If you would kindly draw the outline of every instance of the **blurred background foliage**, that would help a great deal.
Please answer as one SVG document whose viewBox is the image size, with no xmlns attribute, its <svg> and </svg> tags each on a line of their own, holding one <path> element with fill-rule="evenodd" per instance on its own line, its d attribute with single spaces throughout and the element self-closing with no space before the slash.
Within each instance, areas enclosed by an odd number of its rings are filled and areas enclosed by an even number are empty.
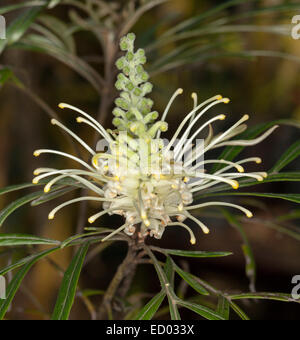
<svg viewBox="0 0 300 340">
<path fill-rule="evenodd" d="M 173 92 L 180 87 L 185 89 L 184 95 L 176 102 L 170 115 L 170 131 L 174 131 L 177 124 L 193 105 L 189 95 L 196 91 L 203 100 L 219 93 L 231 98 L 232 102 L 222 113 L 230 113 L 227 125 L 246 113 L 251 115 L 250 125 L 274 120 L 290 118 L 300 123 L 300 41 L 291 38 L 291 18 L 300 12 L 299 1 L 270 0 L 256 1 L 235 1 L 236 5 L 215 13 L 208 17 L 201 17 L 227 1 L 207 0 L 170 0 L 152 9 L 141 17 L 132 29 L 138 36 L 137 45 L 146 49 L 149 59 L 148 67 L 155 87 L 153 95 L 157 111 L 162 112 Z M 33 159 L 32 152 L 39 147 L 48 146 L 72 152 L 72 148 L 67 139 L 51 126 L 39 98 L 48 105 L 48 111 L 55 111 L 64 122 L 88 141 L 94 142 L 89 129 L 76 125 L 71 114 L 57 111 L 57 104 L 63 101 L 83 109 L 103 121 L 107 128 L 111 127 L 111 115 L 101 116 L 101 102 L 99 98 L 99 90 L 78 73 L 78 68 L 73 69 L 49 55 L 35 51 L 27 46 L 32 42 L 43 43 L 26 34 L 18 46 L 12 46 L 0 55 L 0 66 L 13 70 L 15 76 L 23 85 L 17 87 L 12 78 L 0 91 L 1 112 L 0 117 L 0 187 L 32 180 L 32 171 L 41 165 L 41 159 Z M 256 208 L 255 220 L 243 222 L 256 259 L 257 271 L 257 287 L 259 291 L 280 291 L 288 293 L 292 290 L 291 278 L 300 272 L 299 258 L 300 252 L 299 242 L 285 233 L 278 232 L 278 224 L 299 233 L 299 213 L 296 204 L 284 201 L 244 199 L 246 203 Z M 228 223 L 215 214 L 208 219 L 211 230 L 210 236 L 197 235 L 199 250 L 213 250 L 232 251 L 235 255 L 222 259 L 196 260 L 182 263 L 195 274 L 224 290 L 236 292 L 248 290 L 240 237 Z M 19 319 L 44 318 L 53 309 L 61 276 L 55 265 L 65 269 L 71 260 L 72 252 L 68 249 L 37 264 L 26 279 L 9 314 L 10 318 Z M 52 39 L 63 38 L 69 49 L 102 74 L 104 70 L 103 48 L 87 26 L 86 15 L 81 17 L 70 6 L 57 6 L 46 13 L 62 21 L 56 22 L 45 16 L 37 18 L 30 31 L 43 33 L 43 27 L 51 27 Z M 68 208 L 52 222 L 47 221 L 47 214 L 55 203 L 51 202 L 36 208 L 28 206 L 19 210 L 9 218 L 3 228 L 3 232 L 21 232 L 63 240 L 76 232 L 79 208 L 73 206 Z M 118 243 L 94 258 L 85 266 L 81 280 L 82 287 L 105 289 L 126 250 Z M 246 155 L 263 157 L 265 169 L 270 169 L 282 153 L 299 138 L 299 128 L 284 126 L 258 148 L 248 148 Z M 272 318 L 299 319 L 299 305 L 253 301 L 246 304 L 250 317 L 258 319 Z M 135 304 L 148 296 L 142 292 L 156 292 L 159 288 L 151 268 L 142 265 L 131 289 L 130 301 Z M 188 239 L 178 234 L 178 230 L 169 230 L 158 244 L 163 247 L 180 249 L 188 246 Z M 264 192 L 299 193 L 299 184 L 286 182 L 265 184 L 257 190 Z M 72 318 L 90 318 L 83 300 L 78 299 L 74 307 Z M 8 254 L 0 251 L 0 264 L 4 265 L 21 256 L 22 250 Z M 109 87 L 102 86 L 102 99 L 109 95 L 107 110 L 109 114 L 114 94 Z M 19 196 L 19 192 L 0 197 L 0 209 Z M 66 168 L 68 161 L 53 157 L 50 162 L 57 168 Z M 24 9 L 4 14 L 9 25 Z M 115 27 L 114 17 L 108 15 L 103 18 L 108 26 Z M 2 6 L 16 5 L 25 1 L 1 1 Z M 290 164 L 288 170 L 295 171 L 299 168 L 299 160 Z M 294 212 L 293 221 L 288 217 L 279 221 L 277 217 Z M 102 221 L 106 225 L 113 226 L 114 217 Z M 182 292 L 190 296 L 192 292 L 181 285 Z M 188 20 L 188 26 L 175 26 L 184 20 Z M 74 40 L 66 37 L 73 28 Z M 54 28 L 61 29 L 63 36 L 58 36 Z M 45 314 L 37 314 L 36 309 L 42 309 Z M 86 221 L 80 221 L 80 228 L 84 227 Z M 116 1 L 122 7 L 125 1 Z M 91 204 L 87 209 L 94 210 Z"/>
</svg>

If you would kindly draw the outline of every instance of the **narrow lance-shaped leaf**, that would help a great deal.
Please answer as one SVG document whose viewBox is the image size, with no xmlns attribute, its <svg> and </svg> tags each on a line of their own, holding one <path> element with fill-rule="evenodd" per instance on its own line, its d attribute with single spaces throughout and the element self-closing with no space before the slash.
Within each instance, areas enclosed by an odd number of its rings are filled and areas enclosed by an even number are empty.
<svg viewBox="0 0 300 340">
<path fill-rule="evenodd" d="M 36 199 L 42 195 L 43 195 L 43 192 L 41 191 L 33 193 L 32 193 L 25 196 L 13 202 L 5 208 L 0 212 L 0 226 L 2 226 L 5 220 L 16 210 L 20 207 Z"/>
<path fill-rule="evenodd" d="M 232 255 L 232 253 L 230 252 L 216 252 L 196 251 L 177 250 L 171 249 L 164 249 L 156 247 L 150 247 L 155 251 L 157 251 L 165 254 L 174 255 L 185 257 L 203 258 L 207 258 L 224 257 Z"/>
<path fill-rule="evenodd" d="M 52 320 L 68 320 L 70 312 L 73 305 L 74 300 L 76 292 L 78 282 L 80 274 L 85 257 L 89 247 L 89 243 L 86 243 L 81 246 L 76 254 L 73 259 L 64 276 L 60 289 L 54 310 L 52 317 Z"/>
<path fill-rule="evenodd" d="M 7 289 L 6 299 L 4 300 L 0 300 L 0 319 L 1 321 L 4 317 L 9 307 L 25 276 L 34 264 L 42 258 L 59 249 L 60 248 L 54 248 L 49 250 L 48 250 L 41 253 L 31 258 L 33 259 L 27 263 L 26 263 L 24 267 L 17 272 L 8 286 Z"/>
<path fill-rule="evenodd" d="M 276 164 L 270 171 L 272 174 L 273 172 L 275 173 L 280 171 L 287 166 L 287 165 L 300 156 L 300 140 L 299 140 L 290 147 L 283 155 Z"/>
<path fill-rule="evenodd" d="M 23 245 L 21 246 L 28 245 L 57 245 L 61 243 L 58 241 L 45 238 L 38 237 L 33 235 L 23 234 L 0 234 L 0 247 L 7 246 L 18 246 Z"/>
<path fill-rule="evenodd" d="M 180 316 L 177 305 L 177 298 L 171 285 L 165 273 L 162 269 L 156 258 L 152 252 L 148 247 L 144 247 L 147 253 L 153 262 L 155 268 L 161 284 L 162 288 L 162 289 L 166 294 L 168 298 L 170 311 L 171 319 L 174 320 L 180 320 Z"/>
<path fill-rule="evenodd" d="M 258 193 L 252 192 L 254 193 L 236 192 L 224 192 L 222 193 L 216 193 L 203 195 L 202 198 L 212 197 L 223 196 L 249 196 L 268 198 L 273 198 L 285 200 L 296 203 L 300 204 L 300 194 L 284 194 L 264 193 Z"/>
<path fill-rule="evenodd" d="M 218 300 L 217 312 L 225 318 L 223 319 L 229 320 L 230 310 L 230 305 L 228 301 L 224 296 L 220 296 Z"/>
<path fill-rule="evenodd" d="M 23 36 L 40 13 L 45 5 L 42 6 L 38 7 L 37 7 L 27 10 L 18 17 L 15 21 L 11 23 L 7 30 L 6 35 L 6 39 L 2 40 L 0 40 L 0 53 L 3 52 L 3 51 L 5 47 L 13 44 L 20 40 L 22 36 Z"/>
<path fill-rule="evenodd" d="M 178 266 L 174 263 L 173 263 L 175 270 L 180 277 L 184 280 L 196 291 L 200 294 L 203 295 L 209 295 L 209 292 L 198 282 L 196 277 L 193 275 L 183 270 Z"/>
<path fill-rule="evenodd" d="M 161 305 L 164 299 L 165 299 L 166 294 L 162 289 L 162 291 L 151 299 L 144 307 L 139 313 L 136 317 L 137 320 L 152 320 L 152 319 Z"/>
</svg>

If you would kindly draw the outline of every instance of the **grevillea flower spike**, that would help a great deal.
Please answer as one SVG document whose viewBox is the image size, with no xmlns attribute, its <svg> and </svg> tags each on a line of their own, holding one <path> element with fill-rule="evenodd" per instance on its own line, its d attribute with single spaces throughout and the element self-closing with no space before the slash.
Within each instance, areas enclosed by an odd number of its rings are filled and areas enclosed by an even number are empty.
<svg viewBox="0 0 300 340">
<path fill-rule="evenodd" d="M 146 62 L 145 52 L 141 49 L 134 51 L 135 35 L 131 33 L 121 39 L 120 47 L 127 54 L 117 61 L 116 65 L 121 71 L 115 86 L 121 92 L 120 96 L 115 102 L 117 107 L 112 111 L 115 117 L 113 123 L 117 129 L 113 131 L 107 130 L 88 114 L 77 108 L 67 104 L 59 104 L 60 109 L 70 109 L 80 114 L 76 122 L 87 124 L 98 133 L 102 140 L 109 148 L 109 152 L 101 152 L 104 148 L 94 150 L 72 131 L 56 120 L 51 120 L 53 124 L 64 130 L 83 146 L 91 156 L 91 164 L 69 154 L 53 150 L 38 150 L 34 152 L 35 157 L 47 152 L 69 158 L 81 165 L 81 169 L 73 169 L 59 170 L 51 168 L 42 168 L 35 170 L 33 182 L 37 184 L 41 180 L 49 179 L 45 187 L 45 193 L 49 192 L 53 185 L 66 178 L 70 178 L 84 186 L 93 194 L 89 196 L 70 200 L 58 206 L 50 212 L 49 219 L 53 219 L 59 210 L 71 204 L 83 201 L 99 201 L 99 212 L 89 218 L 88 222 L 93 223 L 105 214 L 116 214 L 124 217 L 124 224 L 108 236 L 103 241 L 122 231 L 129 235 L 139 232 L 140 237 L 152 236 L 160 240 L 167 226 L 181 226 L 189 232 L 191 244 L 195 244 L 196 240 L 193 231 L 184 222 L 189 219 L 197 223 L 205 234 L 209 233 L 208 227 L 189 212 L 194 210 L 211 206 L 222 206 L 238 209 L 250 218 L 253 216 L 250 210 L 238 205 L 220 201 L 193 205 L 195 195 L 208 188 L 224 183 L 234 189 L 239 189 L 239 178 L 253 178 L 261 182 L 268 175 L 264 172 L 245 172 L 243 165 L 250 162 L 261 163 L 261 158 L 249 158 L 234 162 L 207 158 L 209 151 L 226 146 L 249 146 L 258 144 L 270 135 L 278 126 L 273 127 L 257 139 L 249 140 L 232 139 L 247 129 L 245 122 L 250 118 L 247 114 L 225 132 L 214 137 L 212 126 L 214 122 L 221 121 L 227 118 L 222 114 L 208 120 L 202 125 L 198 124 L 201 118 L 209 114 L 209 110 L 216 105 L 229 103 L 229 99 L 217 95 L 198 105 L 197 94 L 192 94 L 193 108 L 185 117 L 169 142 L 165 143 L 160 134 L 168 130 L 168 125 L 165 120 L 173 102 L 183 92 L 182 88 L 176 91 L 162 115 L 161 120 L 157 121 L 159 115 L 156 111 L 152 111 L 153 101 L 146 97 L 152 90 L 152 84 L 148 81 L 149 77 L 143 66 Z M 205 128 L 210 132 L 203 143 L 194 145 L 193 141 Z M 219 163 L 224 166 L 214 173 L 207 173 L 207 166 Z"/>
</svg>

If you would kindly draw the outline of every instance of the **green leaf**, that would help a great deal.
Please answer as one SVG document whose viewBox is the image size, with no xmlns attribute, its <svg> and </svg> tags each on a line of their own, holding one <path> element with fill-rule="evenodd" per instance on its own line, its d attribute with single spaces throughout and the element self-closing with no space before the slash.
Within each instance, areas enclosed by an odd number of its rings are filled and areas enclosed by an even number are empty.
<svg viewBox="0 0 300 340">
<path fill-rule="evenodd" d="M 164 299 L 165 299 L 166 294 L 162 289 L 162 291 L 151 299 L 143 308 L 136 317 L 135 319 L 138 320 L 152 320 L 152 319 L 161 305 Z"/>
<path fill-rule="evenodd" d="M 230 302 L 230 306 L 235 312 L 242 320 L 250 320 L 246 313 L 235 303 L 231 301 Z"/>
<path fill-rule="evenodd" d="M 78 282 L 82 266 L 87 252 L 89 247 L 89 243 L 84 243 L 80 248 L 74 257 L 64 276 L 58 296 L 52 317 L 52 320 L 68 320 L 69 316 L 74 300 L 76 292 Z"/>
<path fill-rule="evenodd" d="M 290 163 L 294 160 L 300 156 L 300 140 L 295 143 L 287 150 L 276 164 L 270 171 L 272 174 L 272 172 L 276 173 L 281 171 L 284 168 Z"/>
<path fill-rule="evenodd" d="M 233 300 L 252 299 L 272 300 L 286 302 L 293 302 L 300 303 L 300 300 L 296 300 L 292 298 L 290 294 L 278 293 L 268 293 L 261 292 L 263 293 L 248 293 L 232 295 L 228 296 Z"/>
<path fill-rule="evenodd" d="M 68 31 L 69 27 L 61 20 L 53 16 L 47 15 L 43 15 L 39 17 L 39 21 L 52 31 L 60 39 L 67 50 L 74 54 L 76 50 L 75 46 L 75 42 L 73 36 L 68 33 Z"/>
<path fill-rule="evenodd" d="M 23 234 L 0 234 L 0 247 L 7 246 L 18 246 L 23 245 L 21 246 L 28 245 L 57 245 L 61 243 L 58 241 L 45 238 L 41 238 L 33 235 Z"/>
<path fill-rule="evenodd" d="M 27 10 L 23 13 L 14 21 L 11 24 L 7 29 L 6 35 L 6 39 L 4 40 L 0 40 L 0 53 L 3 52 L 3 51 L 5 47 L 13 44 L 20 40 L 40 13 L 43 8 L 45 5 L 38 7 Z"/>
<path fill-rule="evenodd" d="M 49 250 L 40 252 L 26 257 L 0 270 L 0 275 L 4 275 L 11 271 L 24 265 L 36 259 L 37 258 L 38 260 L 51 253 L 59 249 L 60 249 L 60 247 L 56 247 Z"/>
<path fill-rule="evenodd" d="M 155 247 L 151 247 L 153 250 L 171 255 L 175 255 L 185 257 L 205 258 L 208 258 L 213 257 L 211 258 L 219 257 L 223 257 L 228 256 L 233 254 L 230 252 L 216 252 L 196 251 L 188 251 L 182 250 L 164 249 Z"/>
<path fill-rule="evenodd" d="M 16 191 L 27 188 L 35 186 L 35 184 L 29 183 L 25 183 L 23 184 L 15 185 L 7 187 L 0 189 L 0 195 L 1 195 L 11 192 Z"/>
<path fill-rule="evenodd" d="M 230 305 L 227 299 L 223 296 L 219 296 L 217 309 L 217 313 L 223 316 L 225 320 L 229 320 L 230 310 Z"/>
<path fill-rule="evenodd" d="M 174 285 L 174 278 L 175 274 L 174 267 L 174 262 L 172 260 L 168 255 L 167 258 L 164 269 L 168 280 L 171 284 L 173 287 Z"/>
<path fill-rule="evenodd" d="M 32 200 L 31 206 L 37 206 L 45 203 L 62 196 L 77 189 L 79 189 L 75 187 L 68 187 L 60 189 L 56 190 L 53 190 L 46 194 L 41 195 L 39 198 L 33 201 Z"/>
<path fill-rule="evenodd" d="M 225 320 L 225 318 L 217 312 L 214 311 L 206 307 L 201 305 L 180 300 L 178 303 L 180 305 L 185 308 L 189 309 L 198 314 L 206 319 L 211 320 Z"/>
<path fill-rule="evenodd" d="M 285 200 L 290 201 L 296 203 L 300 203 L 300 194 L 284 194 L 264 193 L 254 193 L 236 192 L 232 192 L 226 193 L 228 192 L 224 192 L 222 193 L 218 193 L 212 194 L 202 195 L 202 198 L 212 197 L 223 196 L 251 196 L 269 198 L 273 198 Z"/>
<path fill-rule="evenodd" d="M 37 191 L 39 192 L 32 193 L 25 196 L 13 202 L 2 210 L 1 212 L 0 210 L 0 227 L 1 227 L 6 219 L 16 210 L 20 207 L 36 199 L 42 195 L 44 193 L 41 191 Z"/>
<path fill-rule="evenodd" d="M 145 249 L 147 253 L 153 262 L 155 268 L 161 285 L 162 289 L 166 294 L 168 298 L 170 313 L 172 321 L 173 320 L 180 320 L 180 316 L 177 305 L 177 301 L 178 299 L 175 293 L 173 288 L 168 280 L 168 279 L 165 273 L 162 269 L 159 263 L 154 255 L 151 250 L 147 247 L 145 247 Z"/>
<path fill-rule="evenodd" d="M 21 284 L 21 283 L 25 276 L 31 268 L 37 261 L 55 251 L 60 248 L 54 248 L 49 250 L 48 250 L 38 254 L 33 257 L 32 258 L 23 268 L 18 271 L 9 284 L 7 288 L 7 293 L 6 300 L 0 300 L 0 319 L 1 321 L 4 317 L 15 295 Z"/>
<path fill-rule="evenodd" d="M 201 285 L 200 285 L 195 276 L 183 270 L 174 263 L 175 271 L 176 271 L 178 275 L 180 275 L 182 279 L 186 281 L 192 288 L 200 294 L 205 296 L 209 295 L 209 292 Z"/>
<path fill-rule="evenodd" d="M 292 211 L 287 214 L 281 216 L 277 218 L 278 222 L 282 222 L 298 219 L 300 219 L 300 209 L 297 209 Z"/>
<path fill-rule="evenodd" d="M 171 35 L 178 32 L 183 31 L 192 27 L 199 23 L 205 19 L 209 18 L 209 17 L 218 13 L 229 7 L 240 4 L 245 2 L 245 0 L 231 0 L 217 6 L 212 7 L 210 10 L 205 11 L 201 14 L 197 16 L 194 16 L 190 19 L 184 21 L 174 27 L 166 32 L 162 37 L 162 39 Z"/>
<path fill-rule="evenodd" d="M 13 5 L 5 6 L 0 8 L 0 15 L 2 15 L 15 10 L 21 9 L 27 7 L 42 6 L 46 4 L 48 2 L 45 0 L 36 1 L 38 0 L 34 1 L 30 1 L 23 3 Z"/>
</svg>

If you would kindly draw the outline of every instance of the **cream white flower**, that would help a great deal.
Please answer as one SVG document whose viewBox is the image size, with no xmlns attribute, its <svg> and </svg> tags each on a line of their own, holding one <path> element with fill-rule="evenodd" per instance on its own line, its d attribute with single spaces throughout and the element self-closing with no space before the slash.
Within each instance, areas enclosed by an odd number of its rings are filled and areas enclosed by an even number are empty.
<svg viewBox="0 0 300 340">
<path fill-rule="evenodd" d="M 168 226 L 181 226 L 189 232 L 191 244 L 195 244 L 196 240 L 192 231 L 185 221 L 190 220 L 196 222 L 205 234 L 209 233 L 209 227 L 189 213 L 193 210 L 213 206 L 231 207 L 239 210 L 250 218 L 254 215 L 249 210 L 241 206 L 224 202 L 209 202 L 193 205 L 194 196 L 203 190 L 221 183 L 225 183 L 235 189 L 239 188 L 238 178 L 253 178 L 261 182 L 268 175 L 264 172 L 246 173 L 243 165 L 250 162 L 262 163 L 260 158 L 249 158 L 234 162 L 223 160 L 211 160 L 207 156 L 210 150 L 230 145 L 237 145 L 248 146 L 258 144 L 270 135 L 278 126 L 273 127 L 261 136 L 253 140 L 231 140 L 247 128 L 244 123 L 250 118 L 246 114 L 239 121 L 226 131 L 214 137 L 212 133 L 211 124 L 217 121 L 226 119 L 224 115 L 218 115 L 200 126 L 193 132 L 196 125 L 202 117 L 208 114 L 210 108 L 221 103 L 228 103 L 229 99 L 218 95 L 198 105 L 196 93 L 192 95 L 194 102 L 194 108 L 182 121 L 170 142 L 165 146 L 161 138 L 161 132 L 167 130 L 166 118 L 171 105 L 182 91 L 180 88 L 173 96 L 164 113 L 161 121 L 149 127 L 142 121 L 131 125 L 130 130 L 132 134 L 122 131 L 107 131 L 93 118 L 79 109 L 67 104 L 60 104 L 60 108 L 68 108 L 80 114 L 76 122 L 87 124 L 99 133 L 100 137 L 104 139 L 111 151 L 100 153 L 93 149 L 80 138 L 57 120 L 52 120 L 52 124 L 59 126 L 74 138 L 91 154 L 92 162 L 88 164 L 75 156 L 54 150 L 38 150 L 34 152 L 35 157 L 45 153 L 55 154 L 72 159 L 81 165 L 83 169 L 72 169 L 60 170 L 49 168 L 35 169 L 33 183 L 39 183 L 41 179 L 52 178 L 45 186 L 45 192 L 49 192 L 54 184 L 65 178 L 71 178 L 80 183 L 92 192 L 94 196 L 82 197 L 65 202 L 51 211 L 48 219 L 53 219 L 56 213 L 65 206 L 85 200 L 99 202 L 99 212 L 89 218 L 88 222 L 93 223 L 102 216 L 106 214 L 114 214 L 121 215 L 124 219 L 124 224 L 104 240 L 119 232 L 123 231 L 130 236 L 139 231 L 140 237 L 153 236 L 159 240 Z M 185 142 L 190 138 L 195 139 L 203 129 L 209 129 L 209 135 L 201 147 L 192 148 Z M 205 171 L 208 165 L 218 163 L 226 165 L 222 169 L 211 174 Z M 205 160 L 197 161 L 200 156 L 205 156 Z M 183 163 L 182 156 L 187 153 L 187 157 Z"/>
<path fill-rule="evenodd" d="M 152 91 L 152 84 L 148 82 L 149 76 L 142 66 L 146 63 L 145 52 L 140 48 L 135 54 L 134 49 L 135 35 L 131 33 L 121 39 L 120 48 L 128 53 L 119 59 L 115 65 L 123 72 L 118 75 L 116 87 L 121 93 L 115 102 L 117 107 L 113 111 L 114 118 L 113 124 L 117 127 L 116 131 L 105 130 L 96 120 L 82 110 L 67 104 L 60 104 L 60 109 L 68 108 L 80 114 L 76 122 L 86 124 L 96 131 L 109 148 L 109 152 L 101 152 L 92 148 L 73 132 L 56 120 L 52 120 L 52 124 L 59 126 L 84 147 L 91 156 L 92 162 L 88 164 L 75 156 L 55 150 L 37 150 L 33 155 L 38 156 L 44 153 L 55 154 L 72 159 L 82 166 L 82 169 L 71 169 L 61 170 L 45 168 L 37 169 L 32 183 L 37 183 L 41 180 L 51 178 L 45 187 L 45 193 L 49 192 L 53 185 L 65 178 L 71 178 L 92 192 L 93 196 L 77 198 L 61 204 L 49 213 L 49 219 L 53 219 L 56 213 L 65 206 L 82 201 L 98 201 L 100 211 L 88 219 L 91 224 L 105 214 L 118 214 L 124 218 L 124 224 L 104 240 L 123 230 L 130 236 L 137 232 L 143 238 L 149 235 L 158 239 L 162 237 L 166 227 L 178 225 L 186 229 L 190 234 L 190 240 L 193 245 L 196 241 L 193 232 L 184 222 L 188 219 L 197 223 L 205 234 L 209 233 L 208 227 L 192 215 L 190 211 L 211 206 L 222 206 L 235 208 L 245 213 L 248 218 L 252 217 L 252 213 L 247 209 L 238 205 L 224 202 L 206 202 L 202 204 L 193 205 L 195 195 L 222 182 L 235 189 L 239 188 L 238 179 L 247 177 L 262 181 L 268 175 L 264 172 L 245 173 L 243 165 L 250 162 L 262 163 L 260 158 L 243 159 L 237 162 L 211 159 L 207 156 L 211 150 L 230 145 L 239 145 L 246 146 L 258 144 L 270 135 L 278 126 L 273 127 L 260 137 L 251 141 L 233 139 L 248 128 L 244 123 L 249 119 L 248 115 L 243 116 L 239 121 L 226 131 L 216 136 L 213 135 L 212 123 L 226 119 L 225 115 L 221 114 L 208 120 L 203 124 L 199 124 L 201 119 L 207 116 L 211 108 L 219 104 L 228 104 L 230 99 L 217 95 L 198 105 L 197 94 L 192 95 L 194 105 L 192 111 L 186 115 L 170 141 L 165 144 L 160 133 L 168 131 L 168 125 L 165 121 L 168 113 L 175 99 L 183 93 L 182 89 L 177 90 L 166 107 L 160 121 L 156 121 L 159 116 L 157 112 L 152 111 L 153 101 L 145 96 Z M 225 166 L 220 170 L 210 174 L 207 170 L 208 165 L 219 163 Z M 200 133 L 208 129 L 209 133 L 204 143 L 194 143 Z"/>
</svg>

